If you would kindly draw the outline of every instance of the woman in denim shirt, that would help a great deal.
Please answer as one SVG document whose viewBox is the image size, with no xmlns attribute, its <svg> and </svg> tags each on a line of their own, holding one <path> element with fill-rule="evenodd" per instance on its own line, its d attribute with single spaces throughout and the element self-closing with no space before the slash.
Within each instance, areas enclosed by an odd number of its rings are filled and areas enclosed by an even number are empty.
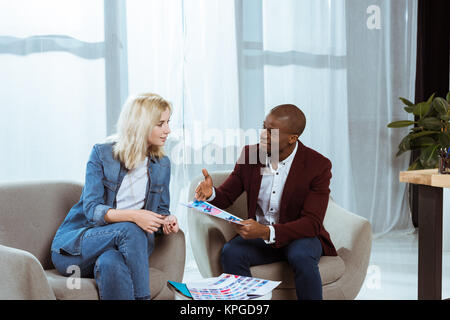
<svg viewBox="0 0 450 320">
<path fill-rule="evenodd" d="M 170 132 L 169 121 L 172 110 L 170 103 L 155 94 L 142 94 L 127 101 L 120 115 L 118 123 L 118 133 L 112 137 L 110 142 L 94 145 L 87 166 L 85 183 L 80 200 L 70 211 L 57 231 L 52 244 L 52 260 L 55 267 L 61 274 L 68 276 L 75 268 L 79 268 L 81 277 L 94 277 L 98 286 L 100 299 L 150 299 L 149 270 L 148 259 L 153 250 L 155 233 L 169 234 L 179 232 L 177 218 L 169 213 L 169 201 L 170 160 L 163 154 L 163 146 Z"/>
</svg>

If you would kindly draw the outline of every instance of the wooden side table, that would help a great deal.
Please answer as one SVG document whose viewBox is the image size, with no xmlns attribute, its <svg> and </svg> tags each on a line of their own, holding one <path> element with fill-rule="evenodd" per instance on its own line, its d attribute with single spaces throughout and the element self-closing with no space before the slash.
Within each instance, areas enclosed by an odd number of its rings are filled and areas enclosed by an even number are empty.
<svg viewBox="0 0 450 320">
<path fill-rule="evenodd" d="M 442 300 L 442 237 L 443 203 L 443 188 L 450 188 L 450 175 L 444 175 L 438 174 L 438 169 L 428 169 L 424 170 L 402 171 L 399 177 L 400 182 L 417 184 L 419 189 L 418 209 L 419 219 L 418 258 L 418 299 L 423 300 Z"/>
</svg>

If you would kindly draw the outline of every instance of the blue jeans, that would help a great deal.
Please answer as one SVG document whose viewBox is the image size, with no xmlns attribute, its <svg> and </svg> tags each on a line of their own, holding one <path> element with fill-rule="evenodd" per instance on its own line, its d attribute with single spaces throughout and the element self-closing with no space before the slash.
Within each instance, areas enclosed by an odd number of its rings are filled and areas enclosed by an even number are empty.
<svg viewBox="0 0 450 320">
<path fill-rule="evenodd" d="M 238 235 L 223 246 L 221 258 L 222 266 L 225 273 L 251 277 L 250 268 L 251 266 L 267 264 L 280 261 L 287 261 L 294 271 L 297 297 L 300 300 L 322 300 L 322 283 L 319 271 L 318 265 L 322 252 L 322 247 L 320 242 L 316 237 L 298 239 L 281 248 L 275 248 L 267 244 L 261 239 L 254 239 L 246 240 Z"/>
<path fill-rule="evenodd" d="M 52 252 L 52 261 L 58 272 L 66 276 L 70 276 L 67 272 L 69 266 L 79 266 L 81 277 L 94 277 L 98 287 L 100 299 L 118 299 L 123 300 L 150 299 L 149 257 L 154 248 L 154 234 L 149 234 L 132 222 L 120 222 L 88 229 L 81 238 L 81 255 L 71 255 Z"/>
</svg>

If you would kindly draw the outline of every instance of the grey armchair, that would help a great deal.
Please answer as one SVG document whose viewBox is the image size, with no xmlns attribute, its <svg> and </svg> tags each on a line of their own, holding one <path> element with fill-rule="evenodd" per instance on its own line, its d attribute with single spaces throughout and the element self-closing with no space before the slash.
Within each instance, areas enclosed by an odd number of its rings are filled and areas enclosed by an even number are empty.
<svg viewBox="0 0 450 320">
<path fill-rule="evenodd" d="M 367 220 L 340 207 L 330 198 L 324 222 L 325 227 L 329 233 L 338 253 L 337 257 L 323 256 L 318 263 L 323 285 L 323 298 L 335 300 L 340 299 L 354 299 L 360 290 L 365 278 L 369 261 L 372 241 L 371 225 Z M 203 277 L 214 277 L 223 273 L 220 262 L 220 255 L 223 245 L 237 234 L 229 223 L 193 210 L 188 209 L 188 223 L 191 245 L 198 268 Z M 278 262 L 269 264 L 251 267 L 251 272 L 253 277 L 268 279 L 283 282 L 273 291 L 272 299 L 296 299 L 295 285 L 293 272 L 286 262 Z M 242 218 L 247 219 L 246 195 L 244 192 L 227 211 Z M 209 172 L 215 186 L 219 186 L 229 175 L 230 171 Z M 204 176 L 199 176 L 191 182 L 188 195 L 193 195 L 196 187 Z"/>
<path fill-rule="evenodd" d="M 39 183 L 6 184 L 0 185 L 0 299 L 99 299 L 95 279 L 81 278 L 80 290 L 67 285 L 68 277 L 61 276 L 54 268 L 51 261 L 50 245 L 57 229 L 72 206 L 79 200 L 82 189 L 82 185 L 64 182 L 43 182 Z M 150 280 L 152 299 L 173 299 L 173 293 L 166 287 L 167 280 L 181 281 L 183 277 L 185 261 L 185 240 L 184 233 L 180 230 L 177 234 L 156 237 L 155 249 L 149 260 L 150 266 Z"/>
</svg>

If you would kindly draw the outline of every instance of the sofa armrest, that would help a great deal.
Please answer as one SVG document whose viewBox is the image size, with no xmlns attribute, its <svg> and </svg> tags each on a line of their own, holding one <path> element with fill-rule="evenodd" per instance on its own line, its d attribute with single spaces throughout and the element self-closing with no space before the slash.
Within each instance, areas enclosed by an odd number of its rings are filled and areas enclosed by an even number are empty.
<svg viewBox="0 0 450 320">
<path fill-rule="evenodd" d="M 215 277 L 222 273 L 222 267 L 220 261 L 221 252 L 223 245 L 234 237 L 236 233 L 231 223 L 207 215 L 199 212 L 193 209 L 188 209 L 188 219 L 189 235 L 192 251 L 199 270 L 201 274 L 204 278 Z"/>
<path fill-rule="evenodd" d="M 0 245 L 0 281 L 1 285 L 0 292 L 0 299 L 15 300 L 30 300 L 34 299 L 45 300 L 52 300 L 56 299 L 54 294 L 48 282 L 44 271 L 39 261 L 30 253 L 26 251 L 2 245 Z"/>
</svg>

